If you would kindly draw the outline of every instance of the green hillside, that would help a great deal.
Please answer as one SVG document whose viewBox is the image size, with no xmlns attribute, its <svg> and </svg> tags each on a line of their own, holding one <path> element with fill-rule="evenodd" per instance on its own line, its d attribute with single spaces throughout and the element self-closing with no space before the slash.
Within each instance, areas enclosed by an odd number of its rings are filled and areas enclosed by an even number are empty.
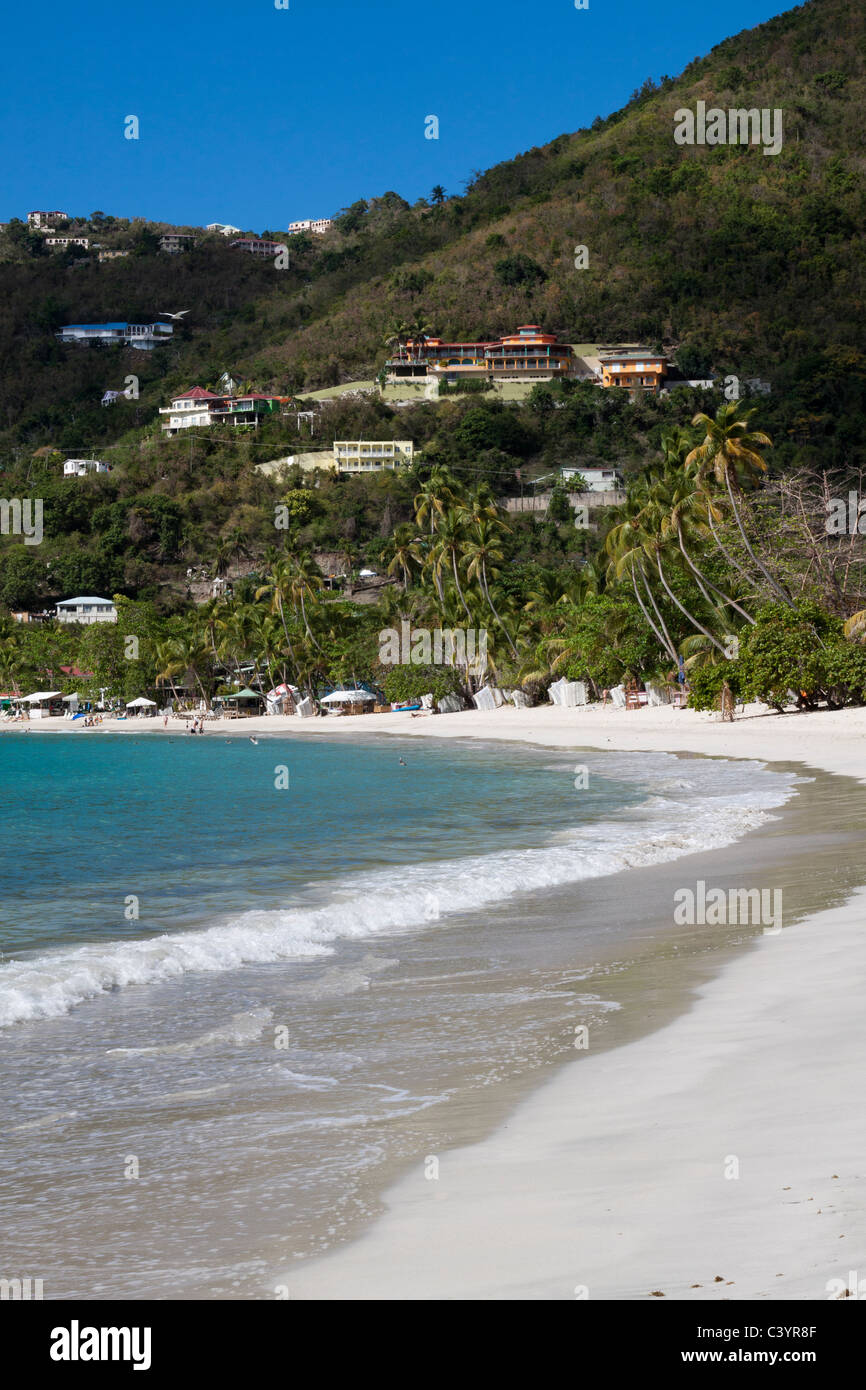
<svg viewBox="0 0 866 1390">
<path fill-rule="evenodd" d="M 816 0 L 723 43 L 676 78 L 649 79 L 624 109 L 473 177 L 463 197 L 436 190 L 412 207 L 394 191 L 343 210 L 328 236 L 291 238 L 289 269 L 244 255 L 213 234 L 176 257 L 157 250 L 162 227 L 95 212 L 63 229 L 129 254 L 100 264 L 95 250 L 52 253 L 18 221 L 0 235 L 0 462 L 3 496 L 42 498 L 46 532 L 39 546 L 0 534 L 0 611 L 41 607 L 74 593 L 119 595 L 146 608 L 141 622 L 195 647 L 202 678 L 219 643 L 192 611 L 209 589 L 187 585 L 189 568 L 238 579 L 233 603 L 216 607 L 229 635 L 245 615 L 239 650 L 254 663 L 264 641 L 274 657 L 268 668 L 316 679 L 372 668 L 375 630 L 407 605 L 446 622 L 493 621 L 499 665 L 514 681 L 584 673 L 598 685 L 671 665 L 694 642 L 691 659 L 714 658 L 756 604 L 809 599 L 837 626 L 866 606 L 861 562 L 824 555 L 824 498 L 858 486 L 866 464 L 866 352 L 864 348 L 864 141 L 866 12 L 837 0 Z M 757 413 L 709 427 L 724 402 L 720 391 L 681 388 L 659 398 L 579 382 L 403 403 L 372 388 L 399 324 L 454 339 L 492 337 L 534 321 L 572 344 L 637 341 L 666 350 L 684 377 L 761 378 L 771 391 L 739 404 Z M 245 385 L 306 401 L 316 421 L 272 414 L 254 433 L 219 428 L 163 438 L 157 409 L 191 384 L 214 385 L 225 370 Z M 625 510 L 577 527 L 562 493 L 546 512 L 511 514 L 498 504 L 567 463 L 583 469 L 616 463 L 630 486 Z M 361 478 L 264 475 L 254 465 L 327 447 L 336 438 L 412 438 L 420 461 L 411 471 Z M 677 144 L 675 112 L 705 107 L 782 110 L 783 146 Z M 59 344 L 54 333 L 64 322 L 142 321 L 185 308 L 171 344 L 151 352 Z M 325 593 L 313 556 L 339 554 L 349 570 L 386 566 L 403 587 L 360 612 Z M 829 689 L 847 700 L 861 678 L 840 646 L 830 670 L 778 677 L 798 689 Z M 97 655 L 64 633 L 50 650 L 35 645 L 28 659 L 34 680 L 62 658 L 97 667 Z M 59 463 L 65 454 L 110 459 L 111 473 L 65 481 Z M 698 581 L 680 550 L 676 519 L 686 517 L 687 541 L 706 568 Z M 136 376 L 140 395 L 103 409 L 101 396 Z M 741 689 L 763 689 L 764 661 L 756 644 Z M 758 461 L 737 458 L 736 438 L 753 430 Z M 729 440 L 722 472 L 713 461 L 714 438 Z M 274 506 L 286 503 L 292 525 L 276 532 Z M 812 649 L 813 620 L 790 639 Z M 317 594 L 315 618 L 292 606 Z M 587 248 L 588 268 L 576 268 L 576 247 Z"/>
</svg>

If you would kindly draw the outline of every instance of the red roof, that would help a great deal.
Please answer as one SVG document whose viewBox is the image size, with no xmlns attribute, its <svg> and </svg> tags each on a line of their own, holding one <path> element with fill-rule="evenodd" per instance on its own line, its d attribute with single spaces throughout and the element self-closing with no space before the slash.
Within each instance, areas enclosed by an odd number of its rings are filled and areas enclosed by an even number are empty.
<svg viewBox="0 0 866 1390">
<path fill-rule="evenodd" d="M 188 399 L 200 399 L 217 400 L 223 398 L 199 386 L 195 386 L 194 388 L 173 398 L 177 400 Z"/>
<path fill-rule="evenodd" d="M 72 666 L 61 666 L 60 670 L 65 674 L 72 677 L 78 677 L 92 679 L 94 673 L 83 671 L 73 664 Z"/>
</svg>

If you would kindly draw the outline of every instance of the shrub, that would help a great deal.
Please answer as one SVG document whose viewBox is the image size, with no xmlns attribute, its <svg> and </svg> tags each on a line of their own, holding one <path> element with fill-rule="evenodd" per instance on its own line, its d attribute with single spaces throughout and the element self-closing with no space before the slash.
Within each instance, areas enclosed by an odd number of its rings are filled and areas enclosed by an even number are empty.
<svg viewBox="0 0 866 1390">
<path fill-rule="evenodd" d="M 392 702 L 399 702 L 417 699 L 426 694 L 432 694 L 437 702 L 446 695 L 461 692 L 462 683 L 458 671 L 450 667 L 419 665 L 395 665 L 387 670 L 381 683 L 388 700 Z"/>
</svg>

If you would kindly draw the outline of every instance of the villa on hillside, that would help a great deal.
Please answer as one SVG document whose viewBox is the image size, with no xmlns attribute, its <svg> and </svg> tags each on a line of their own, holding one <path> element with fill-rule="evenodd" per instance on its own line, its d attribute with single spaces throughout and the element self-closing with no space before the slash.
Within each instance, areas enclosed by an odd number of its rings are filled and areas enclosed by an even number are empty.
<svg viewBox="0 0 866 1390">
<path fill-rule="evenodd" d="M 499 339 L 472 342 L 450 341 L 432 337 L 404 342 L 385 364 L 386 380 L 395 385 L 407 379 L 435 379 L 453 383 L 460 379 L 545 381 L 572 375 L 575 369 L 575 355 L 570 345 L 559 342 L 556 335 L 544 333 L 538 324 L 518 326 L 517 332 Z"/>
<path fill-rule="evenodd" d="M 337 471 L 345 473 L 365 473 L 390 469 L 412 464 L 414 455 L 414 446 L 412 440 L 367 441 L 369 440 L 347 441 L 340 440 L 333 443 L 333 460 Z"/>
<path fill-rule="evenodd" d="M 667 363 L 666 357 L 647 348 L 638 347 L 626 349 L 602 349 L 599 353 L 599 370 L 602 387 L 615 388 L 637 389 L 654 393 L 660 389 L 666 375 Z"/>
<path fill-rule="evenodd" d="M 63 326 L 55 335 L 62 343 L 100 342 L 130 347 L 143 350 L 151 350 L 154 346 L 171 338 L 173 331 L 172 324 L 156 323 L 142 325 L 119 322 L 112 322 L 101 324 L 80 324 Z"/>
<path fill-rule="evenodd" d="M 284 249 L 284 243 L 256 238 L 241 238 L 230 242 L 230 248 L 239 249 L 249 254 L 261 257 L 272 257 Z"/>
<path fill-rule="evenodd" d="M 235 236 L 240 234 L 241 229 L 230 224 L 224 224 L 217 222 L 206 225 L 205 230 L 212 232 L 218 233 L 224 236 Z"/>
<path fill-rule="evenodd" d="M 290 222 L 287 230 L 291 236 L 306 232 L 323 235 L 330 230 L 333 224 L 333 220 L 328 218 Z"/>
<path fill-rule="evenodd" d="M 91 596 L 79 596 L 58 603 L 56 610 L 56 617 L 59 622 L 87 624 L 102 622 L 117 623 L 118 613 L 115 605 L 112 600 Z"/>
<path fill-rule="evenodd" d="M 87 251 L 90 247 L 90 241 L 88 237 L 76 236 L 66 236 L 50 235 L 45 237 L 44 245 L 65 249 L 71 245 L 77 245 L 82 247 Z"/>
<path fill-rule="evenodd" d="M 195 246 L 197 239 L 194 234 L 165 233 L 159 237 L 159 246 L 161 251 L 171 254 L 175 254 L 190 249 Z"/>
<path fill-rule="evenodd" d="M 51 225 L 56 221 L 64 220 L 69 220 L 68 214 L 62 211 L 56 210 L 52 211 L 36 210 L 28 213 L 27 218 L 28 226 L 32 229 L 40 229 Z"/>
<path fill-rule="evenodd" d="M 159 413 L 168 416 L 168 421 L 160 426 L 167 435 L 173 435 L 184 429 L 192 427 L 207 427 L 218 424 L 229 423 L 236 426 L 257 426 L 261 417 L 278 411 L 291 398 L 253 393 L 238 396 L 214 393 L 197 385 L 173 399 L 169 407 L 161 407 Z"/>
</svg>

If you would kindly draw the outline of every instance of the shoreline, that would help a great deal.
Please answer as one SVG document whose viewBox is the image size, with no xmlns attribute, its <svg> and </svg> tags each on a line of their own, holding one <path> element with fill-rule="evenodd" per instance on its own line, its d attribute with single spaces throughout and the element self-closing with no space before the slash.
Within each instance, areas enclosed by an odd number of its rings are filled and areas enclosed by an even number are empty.
<svg viewBox="0 0 866 1390">
<path fill-rule="evenodd" d="M 866 1043 L 860 1040 L 859 976 L 866 971 L 866 892 L 857 889 L 848 900 L 718 960 L 684 1009 L 652 1031 L 565 1063 L 521 1095 L 488 1137 L 439 1152 L 439 1180 L 405 1173 L 383 1193 L 385 1213 L 334 1252 L 295 1264 L 284 1277 L 293 1298 L 310 1299 L 631 1299 L 662 1295 L 680 1299 L 828 1299 L 827 1280 L 843 1279 L 866 1262 L 866 1237 L 858 1232 L 866 1203 L 866 1179 L 861 1162 L 866 1132 L 857 1104 Z M 686 710 L 504 709 L 422 719 L 399 714 L 306 721 L 270 718 L 214 722 L 206 731 L 224 736 L 462 738 L 480 742 L 525 742 L 541 748 L 652 751 L 786 763 L 866 780 L 866 710 L 786 715 L 753 712 L 732 724 Z M 84 731 L 189 735 L 142 720 Z M 60 720 L 39 732 L 78 732 Z M 725 1178 L 725 1165 L 740 1163 L 739 1179 Z"/>
<path fill-rule="evenodd" d="M 419 1170 L 401 1177 L 384 1195 L 385 1213 L 354 1242 L 286 1273 L 292 1298 L 309 1299 L 557 1300 L 561 1299 L 804 1300 L 839 1298 L 866 1260 L 866 1176 L 862 1164 L 866 1126 L 858 1101 L 866 1055 L 859 979 L 866 971 L 866 890 L 858 889 L 840 906 L 811 915 L 776 936 L 761 936 L 698 987 L 691 1007 L 653 1033 L 565 1064 L 521 1102 L 487 1139 L 439 1154 L 439 1179 L 427 1182 Z M 484 717 L 484 738 L 521 738 L 546 746 L 639 749 L 791 762 L 866 781 L 866 711 L 755 717 L 730 724 L 686 711 L 553 711 L 496 711 Z M 469 712 L 452 732 L 459 737 L 482 734 Z M 418 735 L 438 732 L 435 718 Z"/>
</svg>

